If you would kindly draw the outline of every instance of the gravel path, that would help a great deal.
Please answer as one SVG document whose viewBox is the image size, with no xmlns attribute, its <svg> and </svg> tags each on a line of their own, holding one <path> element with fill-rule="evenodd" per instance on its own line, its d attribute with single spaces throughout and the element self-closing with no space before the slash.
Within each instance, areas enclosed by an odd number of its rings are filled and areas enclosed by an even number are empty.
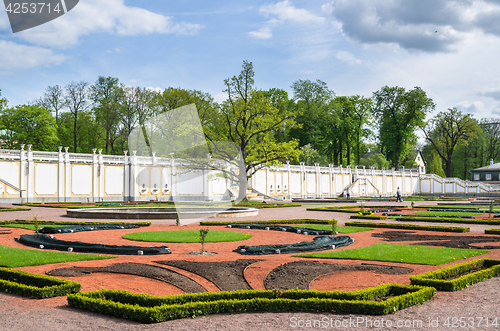
<svg viewBox="0 0 500 331">
<path fill-rule="evenodd" d="M 500 278 L 495 278 L 454 293 L 438 292 L 433 299 L 420 306 L 411 307 L 389 316 L 346 315 L 323 313 L 262 313 L 224 314 L 198 317 L 193 319 L 176 320 L 152 325 L 145 325 L 116 318 L 73 309 L 67 305 L 65 297 L 42 300 L 29 299 L 0 292 L 0 330 L 139 330 L 295 330 L 332 330 L 336 329 L 347 330 L 498 330 L 500 323 Z M 306 212 L 306 206 L 289 208 L 261 210 L 258 216 L 246 218 L 248 220 L 271 219 L 310 218 L 331 219 L 335 217 L 341 225 L 348 220 L 349 214 L 321 212 Z M 0 220 L 15 219 L 32 219 L 35 214 L 41 220 L 74 220 L 64 216 L 65 209 L 35 208 L 30 211 L 0 213 Z M 471 226 L 471 232 L 483 232 L 485 228 L 494 226 Z M 153 224 L 167 223 L 172 221 L 154 221 Z M 418 204 L 434 204 L 429 201 Z"/>
<path fill-rule="evenodd" d="M 0 330 L 49 330 L 53 331 L 80 330 L 202 330 L 263 330 L 407 330 L 498 330 L 499 326 L 491 325 L 496 317 L 500 325 L 500 278 L 495 278 L 456 292 L 437 292 L 436 297 L 420 306 L 414 306 L 387 316 L 346 315 L 323 313 L 255 313 L 211 315 L 171 321 L 150 325 L 146 325 L 74 309 L 67 306 L 63 297 L 59 301 L 49 308 L 42 299 L 37 301 L 7 294 L 0 293 Z M 460 317 L 466 323 L 466 327 L 460 327 Z M 396 327 L 397 323 L 402 323 L 402 327 Z M 376 326 L 383 322 L 384 327 Z M 450 325 L 446 326 L 447 317 Z M 393 327 L 386 327 L 390 322 Z M 488 317 L 488 326 L 485 324 Z"/>
</svg>

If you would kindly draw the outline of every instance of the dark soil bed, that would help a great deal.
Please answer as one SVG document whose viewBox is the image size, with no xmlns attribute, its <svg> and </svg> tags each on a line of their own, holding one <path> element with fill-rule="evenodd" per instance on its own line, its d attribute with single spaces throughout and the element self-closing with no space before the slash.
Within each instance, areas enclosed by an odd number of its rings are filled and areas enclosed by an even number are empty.
<svg viewBox="0 0 500 331">
<path fill-rule="evenodd" d="M 382 274 L 407 274 L 414 271 L 409 268 L 361 263 L 353 265 L 339 264 L 323 263 L 316 261 L 295 261 L 289 263 L 283 264 L 275 268 L 269 272 L 265 279 L 265 287 L 269 290 L 278 289 L 283 290 L 299 288 L 300 289 L 309 289 L 309 284 L 318 277 L 335 272 L 342 271 L 371 271 Z"/>
<path fill-rule="evenodd" d="M 222 291 L 226 291 L 247 290 L 251 289 L 244 276 L 244 271 L 246 267 L 262 260 L 248 259 L 239 259 L 241 260 L 217 262 L 202 262 L 180 261 L 155 261 L 158 263 L 186 270 L 203 277 L 211 281 Z"/>
<path fill-rule="evenodd" d="M 495 242 L 500 242 L 500 237 L 494 236 L 473 236 L 427 235 L 418 234 L 412 231 L 387 231 L 379 234 L 377 233 L 372 234 L 373 237 L 383 238 L 383 240 L 388 242 L 413 241 L 420 241 L 417 243 L 413 243 L 413 245 L 434 246 L 453 248 L 474 249 L 483 249 L 488 250 L 500 248 L 500 246 L 471 246 L 471 244 Z"/>
<path fill-rule="evenodd" d="M 145 264 L 135 263 L 119 263 L 104 267 L 71 267 L 55 269 L 47 271 L 46 274 L 51 276 L 68 277 L 75 277 L 98 272 L 103 272 L 125 274 L 135 275 L 154 279 L 166 282 L 178 288 L 187 293 L 192 293 L 207 292 L 201 285 L 187 277 L 176 272 L 165 268 L 157 267 Z"/>
</svg>

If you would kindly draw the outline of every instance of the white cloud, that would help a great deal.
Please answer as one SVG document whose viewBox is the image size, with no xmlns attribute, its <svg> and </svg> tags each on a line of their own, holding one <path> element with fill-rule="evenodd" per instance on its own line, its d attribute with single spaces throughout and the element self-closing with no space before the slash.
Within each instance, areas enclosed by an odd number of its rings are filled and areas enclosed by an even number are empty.
<svg viewBox="0 0 500 331">
<path fill-rule="evenodd" d="M 348 62 L 350 65 L 357 64 L 361 64 L 362 62 L 362 61 L 356 58 L 352 53 L 345 51 L 338 51 L 335 56 L 338 59 L 342 61 Z"/>
<path fill-rule="evenodd" d="M 23 45 L 15 43 L 15 42 L 0 40 L 0 70 L 4 71 L 11 70 L 32 68 L 38 66 L 46 66 L 57 65 L 63 62 L 65 58 L 63 55 L 56 54 L 51 50 L 40 47 Z"/>
<path fill-rule="evenodd" d="M 273 37 L 272 32 L 270 27 L 262 27 L 262 28 L 256 31 L 252 31 L 248 32 L 249 35 L 257 39 L 269 39 Z"/>
<path fill-rule="evenodd" d="M 325 22 L 325 17 L 318 16 L 311 13 L 305 9 L 300 9 L 290 4 L 289 0 L 285 0 L 272 5 L 264 5 L 259 8 L 259 12 L 267 16 L 271 15 L 276 16 L 265 23 L 265 26 L 256 31 L 252 31 L 248 33 L 251 36 L 258 39 L 268 39 L 272 38 L 272 27 L 288 22 L 301 23 L 314 23 L 321 24 Z"/>
<path fill-rule="evenodd" d="M 279 20 L 285 21 L 289 21 L 307 23 L 309 22 L 322 23 L 325 21 L 325 17 L 317 16 L 304 9 L 299 9 L 290 4 L 289 0 L 285 0 L 272 5 L 265 5 L 260 7 L 259 12 L 266 14 L 272 14 L 277 16 Z"/>
<path fill-rule="evenodd" d="M 125 6 L 124 0 L 88 0 L 79 2 L 78 6 L 63 16 L 46 24 L 21 32 L 15 35 L 34 44 L 46 46 L 65 47 L 77 44 L 80 37 L 94 33 L 106 33 L 124 36 L 131 36 L 156 33 L 163 34 L 195 34 L 201 29 L 202 25 L 181 22 L 177 23 L 170 17 L 151 12 L 141 8 Z"/>
</svg>

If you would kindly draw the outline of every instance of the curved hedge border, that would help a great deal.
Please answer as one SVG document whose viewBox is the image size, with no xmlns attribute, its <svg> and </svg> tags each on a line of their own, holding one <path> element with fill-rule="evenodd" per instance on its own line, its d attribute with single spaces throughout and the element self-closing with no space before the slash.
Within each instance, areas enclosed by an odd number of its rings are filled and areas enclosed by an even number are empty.
<svg viewBox="0 0 500 331">
<path fill-rule="evenodd" d="M 152 222 L 94 222 L 86 222 L 64 221 L 54 221 L 36 220 L 38 221 L 28 220 L 17 219 L 15 220 L 0 221 L 0 225 L 11 224 L 28 224 L 49 225 L 90 225 L 111 224 L 122 225 L 127 224 L 141 226 L 150 226 Z"/>
<path fill-rule="evenodd" d="M 384 220 L 388 218 L 385 216 L 379 216 L 375 215 L 372 213 L 369 215 L 364 215 L 361 213 L 357 213 L 359 214 L 352 215 L 351 214 L 350 219 L 367 219 Z"/>
<path fill-rule="evenodd" d="M 470 227 L 456 227 L 434 226 L 424 226 L 412 224 L 402 224 L 386 223 L 364 222 L 359 222 L 353 221 L 355 222 L 345 222 L 345 226 L 365 227 L 384 228 L 406 229 L 413 230 L 431 231 L 448 232 L 452 232 L 463 233 L 470 232 Z"/>
<path fill-rule="evenodd" d="M 485 229 L 484 232 L 485 234 L 489 234 L 500 235 L 500 229 L 492 228 L 490 229 Z"/>
<path fill-rule="evenodd" d="M 223 222 L 217 221 L 201 221 L 199 226 L 221 226 L 233 224 L 333 224 L 337 225 L 337 221 L 335 219 L 331 220 L 309 219 L 291 219 L 287 220 L 278 220 L 256 221 L 227 221 Z"/>
<path fill-rule="evenodd" d="M 477 224 L 481 224 L 500 225 L 500 220 L 488 220 L 468 219 L 454 218 L 432 217 L 396 217 L 395 220 L 398 221 L 431 222 L 454 223 Z"/>
<path fill-rule="evenodd" d="M 415 276 L 410 276 L 411 285 L 431 286 L 441 291 L 455 291 L 460 290 L 474 284 L 499 275 L 500 273 L 500 260 L 490 259 L 478 259 L 473 261 L 456 265 Z M 481 267 L 486 267 L 486 269 L 464 275 L 455 279 L 445 280 L 445 278 L 456 276 Z"/>
<path fill-rule="evenodd" d="M 0 207 L 0 212 L 18 211 L 29 211 L 32 209 L 28 208 L 18 208 L 4 207 Z"/>
<path fill-rule="evenodd" d="M 66 295 L 70 293 L 76 293 L 80 291 L 81 285 L 77 282 L 70 281 L 52 277 L 30 273 L 19 270 L 14 270 L 7 268 L 0 267 L 0 290 L 11 293 L 29 297 L 33 297 L 39 299 Z"/>
<path fill-rule="evenodd" d="M 328 291 L 295 290 L 281 291 L 277 290 L 269 291 L 257 290 L 226 292 L 215 292 L 161 297 L 157 297 L 145 294 L 134 294 L 123 291 L 103 290 L 91 292 L 82 292 L 75 294 L 68 294 L 67 298 L 69 305 L 77 308 L 137 321 L 144 323 L 156 323 L 174 319 L 221 313 L 230 313 L 264 311 L 307 311 L 316 312 L 320 311 L 357 314 L 384 315 L 415 305 L 420 304 L 432 298 L 436 290 L 432 287 L 392 284 L 385 284 L 376 287 L 354 292 Z M 394 296 L 388 299 L 378 302 L 374 300 L 388 296 Z"/>
</svg>

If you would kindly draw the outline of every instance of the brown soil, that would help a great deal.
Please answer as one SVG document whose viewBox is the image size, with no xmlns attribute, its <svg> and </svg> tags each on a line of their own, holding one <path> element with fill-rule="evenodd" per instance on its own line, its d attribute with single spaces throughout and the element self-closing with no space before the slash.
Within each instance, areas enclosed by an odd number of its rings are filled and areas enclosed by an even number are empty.
<svg viewBox="0 0 500 331">
<path fill-rule="evenodd" d="M 205 288 L 189 278 L 174 271 L 167 269 L 140 263 L 119 263 L 104 267 L 72 267 L 60 268 L 47 271 L 46 274 L 51 276 L 68 277 L 73 277 L 82 276 L 94 273 L 103 272 L 134 275 L 159 280 L 170 284 L 177 287 L 186 293 L 193 293 L 206 292 Z"/>
<path fill-rule="evenodd" d="M 180 261 L 155 261 L 158 263 L 186 270 L 203 277 L 214 283 L 220 290 L 225 291 L 248 290 L 252 289 L 245 279 L 244 274 L 245 268 L 250 265 L 262 261 L 250 259 L 251 260 L 241 260 L 218 262 L 202 262 Z"/>
<path fill-rule="evenodd" d="M 300 289 L 309 289 L 309 284 L 316 278 L 325 275 L 341 271 L 372 271 L 379 274 L 383 274 L 396 275 L 412 273 L 413 269 L 403 267 L 369 264 L 364 263 L 352 265 L 347 265 L 335 263 L 323 263 L 316 261 L 294 261 L 279 266 L 271 271 L 267 276 L 265 280 L 265 287 L 269 290 L 278 289 L 283 290 L 299 288 Z"/>
</svg>

